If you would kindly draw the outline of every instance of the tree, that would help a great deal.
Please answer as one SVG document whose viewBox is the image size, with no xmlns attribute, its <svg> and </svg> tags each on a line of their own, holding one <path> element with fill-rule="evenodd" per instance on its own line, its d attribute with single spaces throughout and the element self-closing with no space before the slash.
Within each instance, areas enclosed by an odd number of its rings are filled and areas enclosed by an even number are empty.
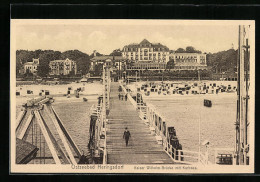
<svg viewBox="0 0 260 182">
<path fill-rule="evenodd" d="M 45 77 L 49 74 L 50 68 L 48 64 L 40 64 L 38 67 L 38 68 L 37 72 L 38 76 L 43 77 Z"/>
<path fill-rule="evenodd" d="M 230 49 L 226 51 L 222 51 L 212 54 L 207 54 L 207 58 L 206 56 L 207 61 L 207 65 L 211 67 L 212 67 L 212 72 L 217 73 L 221 72 L 225 70 L 233 72 L 236 70 L 237 66 L 237 50 L 231 49 Z"/>
<path fill-rule="evenodd" d="M 34 57 L 33 51 L 21 50 L 17 50 L 16 53 L 16 72 L 17 76 L 19 75 L 19 71 L 22 67 L 24 63 L 32 61 L 32 60 Z"/>
<path fill-rule="evenodd" d="M 95 68 L 94 74 L 97 76 L 101 75 L 103 70 L 103 64 L 100 63 L 96 65 Z"/>
<path fill-rule="evenodd" d="M 96 52 L 96 56 L 102 56 L 104 55 L 98 52 Z M 93 58 L 94 57 L 94 53 L 93 53 L 88 57 Z"/>
<path fill-rule="evenodd" d="M 174 50 L 169 50 L 170 55 L 172 53 L 174 53 Z"/>
<path fill-rule="evenodd" d="M 17 75 L 21 74 L 19 72 L 23 65 L 22 65 L 20 60 L 16 59 L 16 75 Z"/>
<path fill-rule="evenodd" d="M 191 46 L 187 46 L 186 49 L 180 48 L 179 48 L 174 52 L 179 53 L 203 53 L 200 51 L 195 49 L 195 48 Z"/>
<path fill-rule="evenodd" d="M 174 52 L 179 53 L 185 53 L 185 49 L 181 48 L 179 48 Z"/>
<path fill-rule="evenodd" d="M 193 47 L 191 46 L 187 46 L 186 49 L 186 53 L 201 53 L 201 51 L 197 50 Z"/>
<path fill-rule="evenodd" d="M 69 76 L 75 76 L 76 74 L 74 69 L 73 69 L 69 72 Z"/>
<path fill-rule="evenodd" d="M 172 59 L 168 61 L 166 67 L 166 69 L 173 69 L 175 65 L 174 60 Z"/>
<path fill-rule="evenodd" d="M 122 51 L 121 53 L 120 49 L 117 49 L 113 50 L 113 52 L 109 55 L 112 56 L 122 56 Z"/>
</svg>

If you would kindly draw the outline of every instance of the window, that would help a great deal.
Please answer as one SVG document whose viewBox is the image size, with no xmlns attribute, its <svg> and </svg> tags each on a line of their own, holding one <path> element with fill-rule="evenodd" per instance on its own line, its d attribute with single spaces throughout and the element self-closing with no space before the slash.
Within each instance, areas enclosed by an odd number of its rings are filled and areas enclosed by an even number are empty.
<svg viewBox="0 0 260 182">
<path fill-rule="evenodd" d="M 146 48 L 144 51 L 144 56 L 148 56 L 148 50 Z"/>
</svg>

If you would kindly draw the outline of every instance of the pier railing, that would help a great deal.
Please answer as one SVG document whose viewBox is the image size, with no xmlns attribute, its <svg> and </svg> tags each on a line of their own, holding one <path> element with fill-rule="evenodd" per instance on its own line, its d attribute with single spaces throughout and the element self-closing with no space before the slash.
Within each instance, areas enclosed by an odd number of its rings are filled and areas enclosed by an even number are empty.
<svg viewBox="0 0 260 182">
<path fill-rule="evenodd" d="M 167 139 L 166 128 L 164 130 L 166 131 L 163 131 L 163 124 L 166 123 L 165 120 L 160 113 L 158 113 L 152 105 L 144 105 L 141 103 L 137 103 L 126 89 L 124 85 L 120 82 L 119 82 L 122 89 L 124 93 L 128 93 L 128 98 L 129 100 L 133 105 L 139 113 L 139 117 L 150 127 L 151 133 L 155 134 L 158 144 L 162 146 L 165 152 L 170 156 L 173 161 L 177 163 L 190 164 L 195 164 L 197 163 L 205 165 L 209 164 L 208 159 L 208 155 L 204 154 L 201 152 L 186 150 L 182 150 L 174 148 L 168 141 Z"/>
<path fill-rule="evenodd" d="M 103 124 L 104 132 L 105 139 L 104 144 L 103 159 L 103 164 L 107 164 L 107 151 L 106 142 L 107 138 L 106 131 L 106 120 Z"/>
</svg>

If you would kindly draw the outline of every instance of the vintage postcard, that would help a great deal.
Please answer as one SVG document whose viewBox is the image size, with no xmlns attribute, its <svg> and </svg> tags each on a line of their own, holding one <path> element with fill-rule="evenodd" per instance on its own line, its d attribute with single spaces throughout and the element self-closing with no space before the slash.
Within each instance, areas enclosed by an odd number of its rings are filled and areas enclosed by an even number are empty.
<svg viewBox="0 0 260 182">
<path fill-rule="evenodd" d="M 183 173 L 254 173 L 255 131 L 255 71 L 255 22 L 251 20 L 132 20 L 85 19 L 12 19 L 11 23 L 10 112 L 10 173 L 17 173 Z"/>
</svg>

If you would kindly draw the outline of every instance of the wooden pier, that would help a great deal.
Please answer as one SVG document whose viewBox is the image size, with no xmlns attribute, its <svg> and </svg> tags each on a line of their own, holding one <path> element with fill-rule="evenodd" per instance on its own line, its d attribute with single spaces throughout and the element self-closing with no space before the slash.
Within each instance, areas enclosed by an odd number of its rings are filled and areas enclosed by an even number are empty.
<svg viewBox="0 0 260 182">
<path fill-rule="evenodd" d="M 115 82 L 111 82 L 110 103 L 110 112 L 107 118 L 108 120 L 106 125 L 107 131 L 106 133 L 107 137 L 106 143 L 107 151 L 107 163 L 110 164 L 174 164 L 173 160 L 169 157 L 163 149 L 163 146 L 157 143 L 155 136 L 151 134 L 149 128 L 139 116 L 138 112 L 136 110 L 129 100 L 119 100 L 118 93 L 119 83 Z M 127 127 L 131 134 L 128 146 L 126 148 L 125 142 L 123 138 L 125 127 Z"/>
</svg>

